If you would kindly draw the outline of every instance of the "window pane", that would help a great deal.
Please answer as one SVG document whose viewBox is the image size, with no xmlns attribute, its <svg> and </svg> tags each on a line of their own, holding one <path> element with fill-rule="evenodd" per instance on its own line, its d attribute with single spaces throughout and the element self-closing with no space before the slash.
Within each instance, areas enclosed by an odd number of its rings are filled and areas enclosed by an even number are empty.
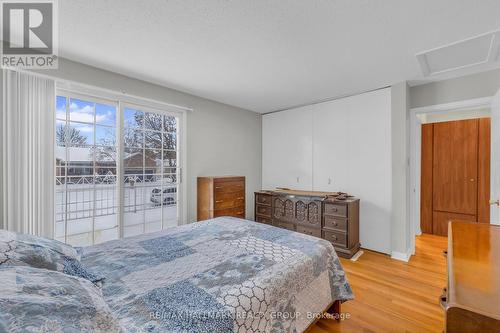
<svg viewBox="0 0 500 333">
<path fill-rule="evenodd" d="M 145 167 L 150 168 L 155 170 L 155 174 L 157 169 L 160 170 L 161 166 L 161 162 L 162 158 L 161 151 L 160 149 L 145 149 Z"/>
<path fill-rule="evenodd" d="M 69 146 L 75 146 L 92 145 L 94 142 L 94 127 L 92 124 L 88 124 L 74 123 L 70 122 L 68 127 L 66 131 L 66 137 L 67 135 L 66 141 Z"/>
<path fill-rule="evenodd" d="M 56 220 L 55 226 L 57 239 L 73 244 L 85 246 L 108 240 L 114 239 L 119 236 L 118 219 L 119 198 L 116 185 L 117 169 L 116 107 L 77 99 L 69 99 L 69 120 L 60 119 L 56 121 Z M 56 101 L 56 114 L 58 118 L 63 117 L 62 108 L 65 101 L 64 96 Z"/>
<path fill-rule="evenodd" d="M 163 136 L 163 149 L 174 150 L 176 150 L 177 143 L 176 140 L 177 138 L 175 133 L 164 133 Z"/>
<path fill-rule="evenodd" d="M 164 150 L 163 153 L 163 166 L 166 167 L 176 167 L 177 165 L 176 155 L 176 151 Z"/>
<path fill-rule="evenodd" d="M 157 131 L 162 131 L 162 116 L 154 113 L 145 113 L 144 124 L 145 122 L 145 129 Z"/>
<path fill-rule="evenodd" d="M 67 147 L 68 161 L 68 166 L 75 167 L 79 167 L 86 166 L 90 167 L 93 166 L 94 152 L 92 147 Z"/>
<path fill-rule="evenodd" d="M 75 177 L 73 178 L 76 179 L 81 176 L 93 176 L 94 170 L 95 169 L 91 166 L 87 167 L 80 167 L 68 166 L 67 171 L 67 176 Z M 88 178 L 86 177 L 85 177 L 83 178 Z"/>
<path fill-rule="evenodd" d="M 162 145 L 162 136 L 161 132 L 159 132 L 145 131 L 144 136 L 145 134 L 145 147 L 148 148 L 152 148 L 161 149 Z"/>
<path fill-rule="evenodd" d="M 144 118 L 144 112 L 128 108 L 125 108 L 124 113 L 124 125 L 125 127 L 136 128 L 143 128 Z"/>
<path fill-rule="evenodd" d="M 129 128 L 125 128 L 124 131 L 124 135 L 123 140 L 125 148 L 126 147 L 136 147 L 140 148 L 144 147 L 144 132 L 141 130 L 133 129 Z"/>
<path fill-rule="evenodd" d="M 116 127 L 116 108 L 113 106 L 103 104 L 99 104 L 97 102 L 95 106 L 96 110 L 96 123 L 98 124 L 110 126 Z"/>
<path fill-rule="evenodd" d="M 56 120 L 56 145 L 62 147 L 66 146 L 66 142 L 67 128 L 66 121 Z"/>
<path fill-rule="evenodd" d="M 99 166 L 98 168 L 96 165 L 95 170 L 95 176 L 116 176 L 117 172 L 116 168 L 112 167 L 103 167 Z"/>
<path fill-rule="evenodd" d="M 115 128 L 105 127 L 96 125 L 95 130 L 96 134 L 95 137 L 96 141 L 95 145 L 108 146 L 116 146 L 116 132 Z"/>
<path fill-rule="evenodd" d="M 67 119 L 66 104 L 66 97 L 61 96 L 57 96 L 56 101 L 56 119 L 66 120 Z"/>
<path fill-rule="evenodd" d="M 143 166 L 143 149 L 137 148 L 125 148 L 124 151 L 123 159 L 124 165 L 126 168 L 142 168 Z"/>
<path fill-rule="evenodd" d="M 177 168 L 173 167 L 164 167 L 163 169 L 163 173 L 166 174 L 176 174 L 177 172 Z"/>
<path fill-rule="evenodd" d="M 94 123 L 94 103 L 84 101 L 76 99 L 70 99 L 70 120 L 72 121 L 85 122 L 90 124 Z"/>
<path fill-rule="evenodd" d="M 105 185 L 116 184 L 116 175 L 111 172 L 113 171 L 109 170 L 107 174 L 103 174 L 97 175 L 95 177 L 95 184 L 98 185 Z"/>
<path fill-rule="evenodd" d="M 177 182 L 177 176 L 174 172 L 174 174 L 164 174 L 162 177 L 162 183 L 165 185 L 172 184 L 176 184 Z"/>
<path fill-rule="evenodd" d="M 176 132 L 177 130 L 177 121 L 175 117 L 171 116 L 164 116 L 164 131 L 169 132 Z"/>
<path fill-rule="evenodd" d="M 95 161 L 95 165 L 97 169 L 97 167 L 105 168 L 112 167 L 116 167 L 117 152 L 115 147 L 100 146 L 98 147 L 94 147 L 93 149 Z"/>
</svg>

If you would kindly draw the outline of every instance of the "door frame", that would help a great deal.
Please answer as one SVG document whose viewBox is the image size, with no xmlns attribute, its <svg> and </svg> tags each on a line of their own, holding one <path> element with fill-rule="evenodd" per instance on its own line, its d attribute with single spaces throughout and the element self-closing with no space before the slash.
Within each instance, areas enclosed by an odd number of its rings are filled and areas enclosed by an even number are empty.
<svg viewBox="0 0 500 333">
<path fill-rule="evenodd" d="M 411 253 L 415 255 L 415 236 L 421 235 L 420 222 L 420 193 L 421 171 L 421 130 L 422 122 L 420 116 L 427 114 L 450 114 L 487 107 L 491 107 L 493 97 L 485 97 L 481 98 L 471 99 L 448 103 L 427 106 L 423 107 L 411 108 L 409 112 L 410 130 L 409 135 L 410 153 L 409 162 L 410 186 L 407 194 L 410 199 L 409 215 L 410 217 L 410 225 L 409 236 Z"/>
</svg>

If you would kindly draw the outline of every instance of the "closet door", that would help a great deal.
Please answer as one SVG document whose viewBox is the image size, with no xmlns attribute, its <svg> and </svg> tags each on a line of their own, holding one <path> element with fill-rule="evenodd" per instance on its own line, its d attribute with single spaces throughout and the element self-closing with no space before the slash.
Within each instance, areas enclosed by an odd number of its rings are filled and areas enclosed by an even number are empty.
<svg viewBox="0 0 500 333">
<path fill-rule="evenodd" d="M 391 121 L 391 100 L 390 89 L 379 90 L 315 105 L 313 109 L 313 191 L 341 191 L 350 193 L 360 198 L 360 239 L 362 247 L 385 253 L 390 253 L 391 235 L 392 188 Z"/>
<path fill-rule="evenodd" d="M 262 147 L 262 185 L 263 189 L 273 189 L 277 187 L 284 187 L 303 190 L 312 190 L 312 115 L 310 107 L 303 107 L 296 109 L 264 115 L 262 127 L 263 136 Z"/>
<path fill-rule="evenodd" d="M 316 191 L 329 191 L 333 192 L 338 191 L 355 193 L 351 186 L 351 175 L 349 171 L 351 166 L 352 144 L 349 133 L 352 133 L 350 120 L 351 116 L 351 104 L 349 99 L 342 99 L 315 105 L 313 109 L 313 189 Z"/>
</svg>

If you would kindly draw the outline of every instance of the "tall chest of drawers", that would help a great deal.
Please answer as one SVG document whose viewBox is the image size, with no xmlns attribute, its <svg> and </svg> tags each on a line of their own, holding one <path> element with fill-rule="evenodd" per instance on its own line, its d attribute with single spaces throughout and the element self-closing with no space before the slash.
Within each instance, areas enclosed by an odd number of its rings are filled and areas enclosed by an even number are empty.
<svg viewBox="0 0 500 333">
<path fill-rule="evenodd" d="M 330 241 L 335 248 L 339 256 L 350 258 L 360 249 L 359 236 L 359 199 L 350 197 L 345 200 L 334 200 L 328 198 L 336 193 L 307 191 L 276 190 L 278 191 L 263 191 L 255 192 L 255 221 L 318 237 Z"/>
<path fill-rule="evenodd" d="M 213 177 L 198 177 L 197 182 L 197 220 L 200 221 L 222 216 L 232 216 L 241 218 L 245 218 L 245 177 L 237 176 L 215 176 Z"/>
</svg>

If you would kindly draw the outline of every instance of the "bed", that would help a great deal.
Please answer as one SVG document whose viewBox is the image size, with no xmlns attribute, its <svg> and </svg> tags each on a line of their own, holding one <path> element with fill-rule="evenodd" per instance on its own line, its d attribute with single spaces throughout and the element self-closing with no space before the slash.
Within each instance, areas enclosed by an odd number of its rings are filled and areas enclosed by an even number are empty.
<svg viewBox="0 0 500 333">
<path fill-rule="evenodd" d="M 102 292 L 104 299 L 122 326 L 129 332 L 302 332 L 314 322 L 317 314 L 321 314 L 335 301 L 344 302 L 354 297 L 346 278 L 345 273 L 331 244 L 325 240 L 242 219 L 224 217 L 168 229 L 161 232 L 132 237 L 83 248 L 81 258 L 83 265 L 94 273 L 103 277 Z"/>
</svg>

